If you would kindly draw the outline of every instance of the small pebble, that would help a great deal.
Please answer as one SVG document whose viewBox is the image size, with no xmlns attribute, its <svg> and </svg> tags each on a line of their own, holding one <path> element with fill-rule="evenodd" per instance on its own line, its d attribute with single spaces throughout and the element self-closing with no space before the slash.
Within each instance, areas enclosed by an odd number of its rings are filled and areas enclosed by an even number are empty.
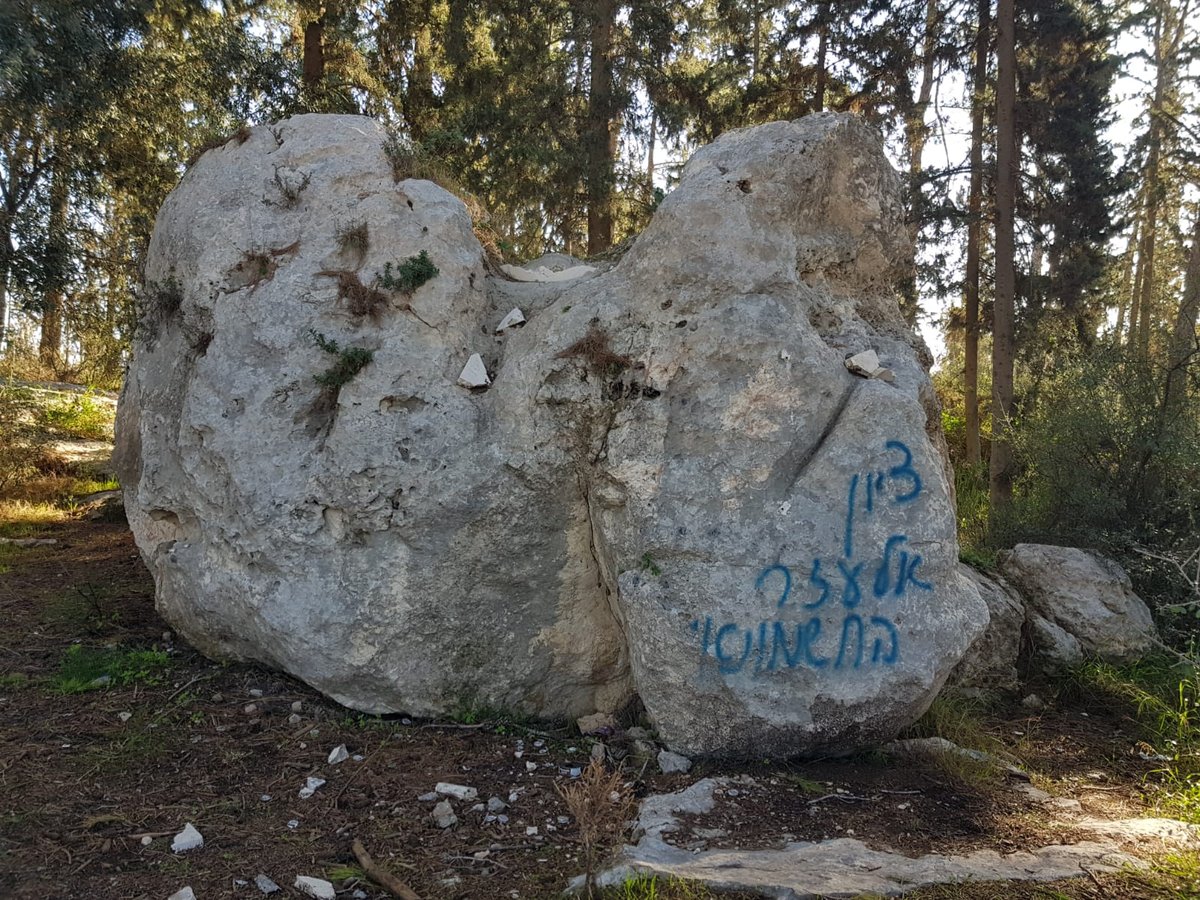
<svg viewBox="0 0 1200 900">
<path fill-rule="evenodd" d="M 149 846 L 153 842 L 153 838 L 147 835 L 141 838 L 141 842 L 142 846 Z"/>
<path fill-rule="evenodd" d="M 128 722 L 132 717 L 132 713 L 128 711 L 123 711 L 118 713 L 118 719 L 123 723 Z"/>
<path fill-rule="evenodd" d="M 243 714 L 250 716 L 258 714 L 258 708 L 257 704 L 251 703 L 247 703 L 243 708 Z"/>
<path fill-rule="evenodd" d="M 295 700 L 291 705 L 291 709 L 293 713 L 300 713 L 303 708 L 303 703 L 299 700 Z"/>
<path fill-rule="evenodd" d="M 264 693 L 262 689 L 250 689 L 248 692 L 250 697 L 256 698 L 262 698 Z"/>
<path fill-rule="evenodd" d="M 173 853 L 182 853 L 203 847 L 204 840 L 201 834 L 192 823 L 186 823 L 182 831 L 175 835 L 171 847 Z"/>
<path fill-rule="evenodd" d="M 327 760 L 328 764 L 333 765 L 339 764 L 349 759 L 350 755 L 345 745 L 343 744 L 332 749 Z"/>
</svg>

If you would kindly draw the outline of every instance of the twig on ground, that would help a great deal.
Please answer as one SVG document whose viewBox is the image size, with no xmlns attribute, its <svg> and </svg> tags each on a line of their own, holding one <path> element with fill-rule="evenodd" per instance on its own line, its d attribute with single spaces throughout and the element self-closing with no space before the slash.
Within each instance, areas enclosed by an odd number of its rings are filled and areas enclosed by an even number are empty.
<svg viewBox="0 0 1200 900">
<path fill-rule="evenodd" d="M 826 800 L 834 799 L 844 802 L 869 802 L 870 798 L 847 794 L 838 794 L 828 794 L 818 798 L 808 801 L 810 805 L 818 804 Z"/>
<path fill-rule="evenodd" d="M 356 839 L 352 845 L 352 852 L 368 878 L 394 895 L 405 900 L 420 900 L 419 896 L 405 883 L 389 872 L 379 867 L 368 853 L 360 840 Z"/>
</svg>

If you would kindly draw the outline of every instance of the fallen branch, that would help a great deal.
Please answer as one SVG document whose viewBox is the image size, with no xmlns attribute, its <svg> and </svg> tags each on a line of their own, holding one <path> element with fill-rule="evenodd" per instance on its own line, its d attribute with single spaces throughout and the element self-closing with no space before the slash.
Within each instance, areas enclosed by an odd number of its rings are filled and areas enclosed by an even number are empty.
<svg viewBox="0 0 1200 900">
<path fill-rule="evenodd" d="M 420 900 L 419 896 L 405 883 L 387 871 L 378 866 L 367 852 L 360 840 L 356 839 L 352 845 L 352 851 L 364 873 L 369 879 L 402 900 Z"/>
<path fill-rule="evenodd" d="M 847 794 L 828 794 L 809 801 L 809 805 L 817 804 L 827 800 L 835 799 L 844 802 L 869 802 L 870 798 Z"/>
</svg>

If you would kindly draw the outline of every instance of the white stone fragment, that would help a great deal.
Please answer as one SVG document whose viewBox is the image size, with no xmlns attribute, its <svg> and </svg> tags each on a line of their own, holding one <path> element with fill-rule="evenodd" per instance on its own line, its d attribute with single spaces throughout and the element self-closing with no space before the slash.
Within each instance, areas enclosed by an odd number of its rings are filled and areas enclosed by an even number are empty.
<svg viewBox="0 0 1200 900">
<path fill-rule="evenodd" d="M 431 816 L 439 828 L 446 829 L 456 824 L 458 820 L 449 801 L 443 800 L 434 807 Z"/>
<path fill-rule="evenodd" d="M 193 890 L 190 886 L 186 886 L 169 896 L 168 900 L 196 900 L 196 896 Z"/>
<path fill-rule="evenodd" d="M 881 368 L 880 362 L 876 353 L 873 349 L 868 349 L 848 357 L 845 361 L 846 368 L 853 373 L 869 378 L 873 377 Z"/>
<path fill-rule="evenodd" d="M 254 881 L 257 888 L 266 896 L 281 890 L 280 886 L 276 883 L 264 873 L 260 873 L 255 877 Z"/>
<path fill-rule="evenodd" d="M 513 265 L 506 264 L 501 266 L 503 272 L 515 281 L 545 283 L 566 281 L 573 280 L 597 271 L 595 267 L 584 265 L 575 266 L 556 272 L 545 266 L 538 266 L 535 270 Z"/>
<path fill-rule="evenodd" d="M 306 876 L 297 876 L 294 884 L 295 888 L 305 895 L 322 900 L 336 900 L 336 892 L 331 882 L 318 878 Z"/>
<path fill-rule="evenodd" d="M 661 750 L 658 754 L 657 760 L 660 770 L 665 774 L 679 774 L 686 773 L 691 770 L 692 762 L 688 757 L 666 750 Z"/>
<path fill-rule="evenodd" d="M 304 787 L 300 788 L 298 795 L 300 799 L 308 799 L 321 787 L 327 782 L 323 779 L 309 776 Z"/>
<path fill-rule="evenodd" d="M 128 722 L 132 717 L 132 713 L 128 711 L 123 711 L 118 713 L 118 719 L 123 723 Z"/>
<path fill-rule="evenodd" d="M 327 762 L 331 765 L 335 765 L 345 761 L 351 757 L 345 744 L 336 746 L 329 754 Z"/>
<path fill-rule="evenodd" d="M 204 845 L 204 840 L 201 834 L 190 821 L 185 826 L 182 831 L 175 835 L 171 847 L 173 853 L 181 853 L 200 848 Z"/>
<path fill-rule="evenodd" d="M 519 308 L 513 307 L 501 320 L 495 329 L 496 333 L 501 333 L 510 328 L 520 326 L 525 324 L 526 320 L 522 312 Z"/>
<path fill-rule="evenodd" d="M 439 782 L 435 787 L 435 792 L 442 796 L 448 797 L 462 801 L 472 801 L 478 798 L 478 792 L 476 788 L 451 783 Z"/>
<path fill-rule="evenodd" d="M 492 383 L 480 355 L 476 353 L 470 356 L 459 377 L 458 384 L 471 389 L 486 387 Z"/>
</svg>

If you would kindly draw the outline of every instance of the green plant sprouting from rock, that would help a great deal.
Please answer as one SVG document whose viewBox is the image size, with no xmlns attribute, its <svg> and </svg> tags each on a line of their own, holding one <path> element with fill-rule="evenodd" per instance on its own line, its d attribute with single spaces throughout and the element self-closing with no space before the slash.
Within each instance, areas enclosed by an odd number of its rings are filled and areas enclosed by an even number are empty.
<svg viewBox="0 0 1200 900">
<path fill-rule="evenodd" d="M 383 288 L 409 294 L 440 273 L 429 257 L 427 251 L 423 250 L 416 256 L 411 257 L 400 263 L 385 263 L 384 272 L 377 276 L 379 285 Z"/>
<path fill-rule="evenodd" d="M 311 328 L 309 333 L 315 345 L 322 350 L 336 357 L 335 362 L 323 372 L 314 376 L 314 380 L 323 387 L 333 391 L 337 391 L 352 380 L 361 370 L 373 360 L 373 351 L 358 347 L 341 348 L 336 340 L 331 339 Z"/>
</svg>

